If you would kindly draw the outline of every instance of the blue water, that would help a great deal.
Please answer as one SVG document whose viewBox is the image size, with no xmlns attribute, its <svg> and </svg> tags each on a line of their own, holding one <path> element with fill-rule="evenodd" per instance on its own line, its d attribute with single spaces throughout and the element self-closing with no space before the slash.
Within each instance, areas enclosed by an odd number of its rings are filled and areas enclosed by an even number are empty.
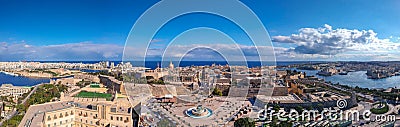
<svg viewBox="0 0 400 127">
<path fill-rule="evenodd" d="M 51 79 L 47 78 L 31 78 L 20 76 L 15 76 L 7 75 L 3 73 L 0 73 L 0 85 L 3 84 L 12 84 L 16 86 L 33 86 L 42 83 L 49 83 Z M 179 62 L 177 61 L 173 61 L 175 68 L 178 64 L 181 67 L 190 66 L 194 65 L 195 66 L 210 65 L 214 64 L 219 65 L 225 65 L 228 63 L 225 61 L 183 61 Z M 169 65 L 169 61 L 159 62 L 161 61 L 146 61 L 145 63 L 145 67 L 154 69 L 155 68 L 156 68 L 158 64 L 160 67 L 166 67 Z M 278 61 L 277 63 L 271 62 L 264 62 L 264 64 L 271 65 L 287 65 L 294 64 L 311 63 L 308 61 Z M 82 63 L 89 64 L 98 63 L 101 61 L 39 61 L 42 62 L 48 63 L 53 62 L 57 62 L 76 63 Z M 260 66 L 260 62 L 252 61 L 247 61 L 248 67 L 253 67 Z M 231 65 L 246 65 L 241 62 L 233 61 L 235 62 L 230 62 Z M 80 71 L 89 72 L 98 72 L 101 70 L 91 70 L 83 69 Z M 109 61 L 111 62 L 109 63 L 114 62 L 116 66 L 117 64 L 121 62 L 122 61 Z M 138 62 L 130 62 L 135 66 L 141 66 L 137 64 L 134 64 Z M 312 62 L 315 63 L 317 62 Z"/>
<path fill-rule="evenodd" d="M 42 83 L 49 83 L 50 81 L 50 79 L 48 78 L 31 78 L 20 76 L 13 76 L 5 74 L 1 72 L 0 73 L 0 85 L 3 84 L 13 84 L 15 86 L 33 86 Z"/>
<path fill-rule="evenodd" d="M 348 75 L 337 75 L 325 77 L 316 75 L 317 70 L 299 70 L 305 72 L 309 75 L 314 75 L 318 77 L 334 83 L 340 82 L 338 83 L 353 86 L 357 86 L 367 88 L 377 88 L 400 87 L 400 76 L 393 76 L 388 78 L 380 79 L 368 79 L 364 71 L 353 72 L 349 72 Z M 38 78 L 16 77 L 12 76 L 4 74 L 5 73 L 0 73 L 0 84 L 9 83 L 13 84 L 17 86 L 32 86 L 41 83 L 50 81 L 50 79 L 42 78 Z M 179 62 L 177 61 L 173 61 L 175 66 L 179 65 L 180 67 L 189 66 L 211 65 L 215 63 L 217 65 L 224 65 L 228 63 L 224 61 L 183 61 Z M 272 65 L 277 65 L 279 66 L 295 64 L 301 64 L 310 63 L 309 61 L 278 61 L 276 64 L 271 62 L 266 62 L 263 64 Z M 166 67 L 169 65 L 169 61 L 159 62 L 161 61 L 145 61 L 146 67 L 154 69 L 159 65 L 162 67 Z M 253 67 L 260 66 L 260 62 L 248 61 L 248 67 Z M 100 61 L 82 61 L 82 63 L 97 63 Z M 237 64 L 241 65 L 243 62 L 232 62 L 229 64 L 233 65 Z M 68 63 L 81 63 L 81 61 L 68 61 Z M 82 70 L 88 72 L 96 72 L 99 70 Z M 109 61 L 114 62 L 116 66 L 121 61 Z M 321 63 L 323 62 L 314 61 L 312 63 Z M 48 62 L 60 62 L 58 61 L 45 61 Z M 130 62 L 136 67 L 135 62 Z"/>
<path fill-rule="evenodd" d="M 78 70 L 82 72 L 86 72 L 91 73 L 101 72 L 103 70 L 99 70 L 85 69 L 70 69 L 73 70 Z"/>
<path fill-rule="evenodd" d="M 393 76 L 388 78 L 380 79 L 368 79 L 366 74 L 366 71 L 348 72 L 348 75 L 342 75 L 324 76 L 320 76 L 315 74 L 319 71 L 317 70 L 298 70 L 306 73 L 306 75 L 313 75 L 318 77 L 319 78 L 325 79 L 325 81 L 330 81 L 333 83 L 338 83 L 351 86 L 357 86 L 365 88 L 382 88 L 395 87 L 399 88 L 400 86 L 400 76 Z"/>
<path fill-rule="evenodd" d="M 177 61 L 172 61 L 176 68 L 179 64 L 179 67 L 193 66 L 191 65 L 197 66 L 210 65 L 214 64 L 219 65 L 225 65 L 228 63 L 225 61 Z M 268 65 L 274 65 L 281 66 L 294 64 L 323 63 L 325 62 L 321 61 L 277 61 L 276 63 L 274 62 L 263 62 L 263 64 Z M 149 68 L 154 69 L 158 66 L 163 67 L 168 67 L 170 62 L 171 61 L 145 61 L 145 67 Z M 98 63 L 101 61 L 39 61 L 42 62 L 46 62 L 48 63 L 53 62 L 57 62 L 76 63 L 80 63 L 91 64 Z M 247 66 L 250 67 L 256 67 L 261 65 L 262 64 L 258 61 L 247 61 Z M 245 62 L 236 61 L 232 61 L 231 63 L 230 61 L 230 65 L 246 65 Z M 138 62 L 132 61 L 128 61 L 134 66 L 143 66 Z M 109 61 L 110 63 L 112 62 L 116 65 L 120 63 L 122 61 Z"/>
</svg>

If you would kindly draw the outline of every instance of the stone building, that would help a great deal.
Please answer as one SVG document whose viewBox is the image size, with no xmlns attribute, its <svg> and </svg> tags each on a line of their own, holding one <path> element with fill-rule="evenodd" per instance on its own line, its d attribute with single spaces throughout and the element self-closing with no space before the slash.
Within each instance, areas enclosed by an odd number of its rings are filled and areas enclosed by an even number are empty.
<svg viewBox="0 0 400 127">
<path fill-rule="evenodd" d="M 109 101 L 93 102 L 69 102 L 62 101 L 58 102 L 51 102 L 43 104 L 34 105 L 30 106 L 18 127 L 118 127 L 136 127 L 139 119 L 138 114 L 130 104 L 128 101 L 118 103 Z"/>
<path fill-rule="evenodd" d="M 12 96 L 13 98 L 17 98 L 21 96 L 25 93 L 28 93 L 29 92 L 31 88 L 30 87 L 26 87 L 14 86 L 11 84 L 3 84 L 0 88 L 0 96 Z"/>
</svg>

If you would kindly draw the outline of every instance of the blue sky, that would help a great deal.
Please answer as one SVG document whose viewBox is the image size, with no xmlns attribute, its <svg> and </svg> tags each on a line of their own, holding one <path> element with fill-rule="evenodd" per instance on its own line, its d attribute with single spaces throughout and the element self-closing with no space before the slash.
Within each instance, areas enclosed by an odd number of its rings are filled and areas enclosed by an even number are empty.
<svg viewBox="0 0 400 127">
<path fill-rule="evenodd" d="M 400 55 L 398 51 L 400 32 L 400 1 L 394 0 L 377 1 L 369 0 L 356 0 L 348 1 L 344 0 L 330 1 L 324 0 L 320 1 L 276 0 L 269 1 L 259 0 L 247 0 L 242 2 L 251 9 L 260 19 L 269 32 L 275 47 L 277 60 L 400 60 Z M 0 53 L 0 61 L 37 60 L 121 60 L 123 47 L 131 28 L 139 16 L 158 1 L 152 0 L 123 0 L 119 1 L 105 0 L 86 0 L 82 1 L 74 0 L 63 0 L 53 1 L 49 0 L 29 1 L 20 1 L 0 0 Z M 162 49 L 178 34 L 188 29 L 198 27 L 209 27 L 217 29 L 227 34 L 243 47 L 247 47 L 247 51 L 251 51 L 250 41 L 240 28 L 233 23 L 223 18 L 208 14 L 195 13 L 179 17 L 171 21 L 160 30 L 153 39 L 155 43 L 150 46 L 155 49 Z M 220 44 L 222 40 L 217 36 L 208 39 Z M 188 38 L 187 45 L 194 41 Z M 230 45 L 219 45 L 221 49 Z M 348 37 L 353 35 L 357 37 Z M 207 57 L 211 55 L 203 55 Z"/>
</svg>

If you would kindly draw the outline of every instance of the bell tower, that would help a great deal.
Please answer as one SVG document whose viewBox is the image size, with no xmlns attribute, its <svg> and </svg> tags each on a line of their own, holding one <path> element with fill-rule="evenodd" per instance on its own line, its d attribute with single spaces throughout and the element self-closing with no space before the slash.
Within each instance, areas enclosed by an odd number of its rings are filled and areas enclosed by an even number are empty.
<svg viewBox="0 0 400 127">
<path fill-rule="evenodd" d="M 173 65 L 172 61 L 170 61 L 169 66 L 170 69 L 174 69 L 174 63 Z"/>
</svg>

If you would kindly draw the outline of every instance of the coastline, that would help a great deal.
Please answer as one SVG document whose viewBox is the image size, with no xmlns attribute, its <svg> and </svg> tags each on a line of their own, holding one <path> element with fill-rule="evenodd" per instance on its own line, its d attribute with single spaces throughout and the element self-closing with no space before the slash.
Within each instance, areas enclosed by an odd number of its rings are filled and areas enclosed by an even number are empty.
<svg viewBox="0 0 400 127">
<path fill-rule="evenodd" d="M 36 86 L 39 84 L 46 83 L 50 83 L 51 78 L 37 78 L 22 76 L 17 76 L 9 75 L 9 73 L 0 72 L 0 85 L 3 84 L 11 84 L 15 86 L 27 87 L 31 87 Z"/>
<path fill-rule="evenodd" d="M 0 73 L 2 73 L 13 76 L 20 76 L 17 74 L 13 73 L 4 71 L 0 71 Z"/>
<path fill-rule="evenodd" d="M 295 68 L 290 68 L 291 70 L 295 70 L 305 72 L 309 76 L 313 76 L 319 78 L 319 79 L 323 79 L 327 82 L 338 83 L 342 85 L 346 85 L 352 87 L 353 87 L 357 86 L 362 88 L 377 89 L 386 89 L 392 87 L 399 87 L 396 82 L 398 78 L 398 80 L 400 80 L 400 76 L 394 76 L 386 78 L 378 79 L 369 79 L 365 73 L 367 71 L 360 71 L 348 72 L 348 75 L 338 75 L 326 76 L 322 76 L 315 74 L 318 70 L 303 70 Z M 362 72 L 362 75 L 358 75 L 361 74 Z"/>
</svg>

